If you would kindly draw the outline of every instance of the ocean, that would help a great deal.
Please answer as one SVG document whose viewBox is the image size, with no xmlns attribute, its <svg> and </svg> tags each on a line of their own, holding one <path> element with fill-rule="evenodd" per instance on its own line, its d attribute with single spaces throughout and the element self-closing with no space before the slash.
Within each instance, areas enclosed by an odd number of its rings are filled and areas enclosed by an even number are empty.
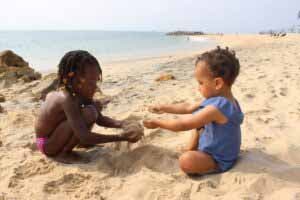
<svg viewBox="0 0 300 200">
<path fill-rule="evenodd" d="M 163 54 L 169 54 L 196 50 L 204 48 L 212 45 L 212 42 L 204 39 L 192 39 L 186 36 L 168 36 L 162 32 L 144 32 L 122 31 L 0 31 L 0 51 L 9 49 L 21 56 L 35 69 L 42 72 L 55 70 L 61 57 L 68 51 L 81 49 L 86 50 L 96 56 L 100 63 L 108 63 L 112 61 L 117 61 L 127 59 L 135 59 L 159 56 Z"/>
</svg>

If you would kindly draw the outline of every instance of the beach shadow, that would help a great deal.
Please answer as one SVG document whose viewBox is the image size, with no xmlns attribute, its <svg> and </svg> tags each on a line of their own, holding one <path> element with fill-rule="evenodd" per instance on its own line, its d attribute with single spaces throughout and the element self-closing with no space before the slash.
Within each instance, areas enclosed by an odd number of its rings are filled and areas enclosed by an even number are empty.
<svg viewBox="0 0 300 200">
<path fill-rule="evenodd" d="M 265 173 L 271 175 L 271 176 L 282 180 L 296 183 L 300 183 L 300 165 L 291 165 L 288 163 L 264 152 L 256 148 L 252 148 L 242 152 L 239 159 L 235 165 L 231 172 L 239 172 L 246 173 L 261 174 Z"/>
</svg>

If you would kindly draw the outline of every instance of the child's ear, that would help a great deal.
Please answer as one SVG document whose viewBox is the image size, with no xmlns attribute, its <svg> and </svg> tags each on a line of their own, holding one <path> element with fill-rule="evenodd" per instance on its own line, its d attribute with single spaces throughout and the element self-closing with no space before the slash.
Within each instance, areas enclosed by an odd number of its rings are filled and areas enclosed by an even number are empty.
<svg viewBox="0 0 300 200">
<path fill-rule="evenodd" d="M 220 90 L 224 85 L 225 84 L 223 79 L 224 78 L 218 77 L 216 78 L 215 79 L 215 88 L 216 90 Z"/>
</svg>

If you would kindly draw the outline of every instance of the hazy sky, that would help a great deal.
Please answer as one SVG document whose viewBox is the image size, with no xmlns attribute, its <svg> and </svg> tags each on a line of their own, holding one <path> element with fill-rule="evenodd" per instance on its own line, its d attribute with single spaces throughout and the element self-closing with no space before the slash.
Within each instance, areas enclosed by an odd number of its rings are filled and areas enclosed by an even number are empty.
<svg viewBox="0 0 300 200">
<path fill-rule="evenodd" d="M 288 27 L 297 23 L 300 24 L 300 20 L 297 20 L 297 13 L 300 9 L 300 0 L 208 0 L 206 1 L 200 0 L 101 0 L 0 0 L 1 4 L 0 19 L 0 30 L 54 30 L 61 29 L 66 30 L 70 29 L 87 30 L 112 30 L 167 31 L 180 29 L 189 30 L 201 30 L 207 32 L 256 32 L 266 29 Z"/>
</svg>

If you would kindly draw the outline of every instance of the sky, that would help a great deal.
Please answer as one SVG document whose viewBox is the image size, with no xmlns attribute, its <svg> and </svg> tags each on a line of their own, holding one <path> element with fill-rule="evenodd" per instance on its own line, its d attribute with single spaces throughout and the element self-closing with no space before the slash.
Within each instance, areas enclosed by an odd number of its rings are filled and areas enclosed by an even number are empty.
<svg viewBox="0 0 300 200">
<path fill-rule="evenodd" d="M 297 20 L 297 14 L 300 9 L 300 0 L 209 0 L 205 1 L 201 0 L 153 0 L 149 1 L 141 0 L 0 0 L 1 4 L 0 19 L 0 30 L 112 30 L 125 31 L 129 30 L 140 31 L 171 31 L 178 30 L 201 31 L 212 33 L 216 32 L 233 33 L 253 33 L 263 30 L 287 28 L 293 25 L 300 24 L 300 20 Z"/>
</svg>

